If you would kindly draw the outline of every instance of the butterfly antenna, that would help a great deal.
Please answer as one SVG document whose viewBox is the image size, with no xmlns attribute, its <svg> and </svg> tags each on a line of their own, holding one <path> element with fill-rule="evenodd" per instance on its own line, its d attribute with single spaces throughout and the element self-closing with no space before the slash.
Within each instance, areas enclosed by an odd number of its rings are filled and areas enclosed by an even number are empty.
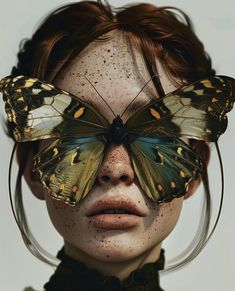
<svg viewBox="0 0 235 291">
<path fill-rule="evenodd" d="M 160 75 L 156 74 L 152 76 L 142 88 L 139 92 L 134 98 L 128 105 L 125 109 L 120 116 L 121 117 L 122 117 L 131 105 L 136 99 L 143 90 L 151 80 L 155 77 L 156 77 Z"/>
<path fill-rule="evenodd" d="M 112 109 L 107 102 L 97 90 L 95 87 L 86 76 L 80 73 L 76 73 L 84 77 L 90 84 L 94 89 L 96 92 L 101 98 L 109 108 L 115 117 L 116 117 L 116 115 Z"/>
</svg>

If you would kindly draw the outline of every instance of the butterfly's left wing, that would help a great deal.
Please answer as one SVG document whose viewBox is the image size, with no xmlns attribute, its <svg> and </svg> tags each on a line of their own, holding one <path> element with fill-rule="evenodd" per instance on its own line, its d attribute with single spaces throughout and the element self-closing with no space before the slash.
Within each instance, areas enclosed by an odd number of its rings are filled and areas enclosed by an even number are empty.
<svg viewBox="0 0 235 291">
<path fill-rule="evenodd" d="M 235 99 L 235 79 L 224 76 L 216 76 L 201 80 L 185 86 L 167 95 L 160 99 L 155 100 L 140 110 L 130 117 L 125 126 L 128 133 L 143 136 L 160 137 L 165 136 L 176 137 L 180 137 L 184 136 L 190 138 L 209 141 L 216 141 L 221 134 L 226 130 L 227 124 L 227 118 L 226 114 L 232 109 Z"/>
<path fill-rule="evenodd" d="M 135 172 L 142 188 L 150 199 L 156 200 L 160 203 L 171 201 L 174 197 L 180 197 L 186 194 L 188 187 L 188 183 L 199 174 L 203 172 L 203 165 L 200 158 L 197 155 L 189 146 L 179 139 L 166 138 L 138 137 L 133 137 L 132 141 L 129 145 L 131 158 Z"/>
<path fill-rule="evenodd" d="M 47 189 L 52 197 L 56 199 L 61 200 L 73 206 L 81 199 L 84 198 L 92 187 L 96 178 L 98 170 L 103 158 L 104 146 L 104 141 L 95 137 L 89 137 L 87 138 L 75 138 L 59 139 L 53 142 L 34 157 L 34 166 L 33 170 L 39 172 L 42 183 Z"/>
</svg>

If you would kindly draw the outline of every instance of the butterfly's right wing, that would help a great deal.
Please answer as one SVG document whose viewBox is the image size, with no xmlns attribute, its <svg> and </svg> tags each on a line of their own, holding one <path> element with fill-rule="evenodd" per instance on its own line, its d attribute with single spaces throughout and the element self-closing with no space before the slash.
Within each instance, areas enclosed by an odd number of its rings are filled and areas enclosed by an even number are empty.
<svg viewBox="0 0 235 291">
<path fill-rule="evenodd" d="M 104 133 L 108 126 L 108 122 L 102 115 L 89 105 L 78 97 L 71 94 L 63 90 L 56 88 L 51 84 L 43 82 L 36 78 L 30 78 L 23 76 L 13 77 L 9 76 L 0 81 L 0 90 L 3 94 L 3 98 L 5 102 L 5 107 L 8 119 L 13 128 L 13 133 L 15 140 L 19 142 L 53 138 L 78 137 L 86 137 Z"/>
</svg>

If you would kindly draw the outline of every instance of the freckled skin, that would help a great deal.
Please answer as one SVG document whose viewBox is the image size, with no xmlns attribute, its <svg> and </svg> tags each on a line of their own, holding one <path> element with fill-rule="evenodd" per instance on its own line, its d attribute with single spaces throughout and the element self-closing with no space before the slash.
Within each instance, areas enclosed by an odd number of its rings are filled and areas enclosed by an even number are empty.
<svg viewBox="0 0 235 291">
<path fill-rule="evenodd" d="M 51 199 L 46 192 L 45 197 L 50 217 L 55 227 L 65 240 L 65 249 L 68 254 L 79 260 L 108 274 L 116 275 L 122 278 L 128 275 L 130 271 L 140 267 L 145 263 L 155 261 L 159 255 L 162 241 L 166 238 L 176 225 L 182 206 L 183 198 L 177 198 L 168 203 L 161 206 L 149 199 L 142 190 L 136 177 L 127 151 L 123 145 L 113 145 L 105 157 L 98 174 L 97 180 L 93 188 L 85 198 L 74 207 L 70 207 L 62 202 Z M 93 104 L 111 122 L 114 117 L 111 111 L 94 89 L 82 75 L 86 76 L 91 82 L 116 114 L 121 114 L 150 78 L 141 55 L 134 47 L 130 48 L 128 40 L 122 32 L 116 30 L 108 34 L 113 37 L 105 42 L 92 42 L 63 73 L 54 81 L 54 85 L 71 93 Z M 94 202 L 105 197 L 115 197 L 117 196 L 131 198 L 146 214 L 139 225 L 132 228 L 121 230 L 110 230 L 100 229 L 93 226 L 90 219 L 85 214 Z M 151 81 L 139 95 L 136 101 L 149 102 L 158 96 Z M 160 78 L 166 94 L 175 89 L 164 73 L 161 67 L 159 67 Z M 121 176 L 128 176 L 125 181 L 120 180 Z M 130 116 L 126 115 L 122 117 L 124 121 Z M 104 176 L 109 176 L 109 181 L 104 180 Z"/>
</svg>

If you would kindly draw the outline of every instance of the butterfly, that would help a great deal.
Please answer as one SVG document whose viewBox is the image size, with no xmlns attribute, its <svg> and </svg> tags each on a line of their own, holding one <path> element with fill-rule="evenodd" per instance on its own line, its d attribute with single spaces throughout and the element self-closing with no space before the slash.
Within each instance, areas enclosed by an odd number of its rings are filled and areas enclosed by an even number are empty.
<svg viewBox="0 0 235 291">
<path fill-rule="evenodd" d="M 111 123 L 97 110 L 77 96 L 38 79 L 24 76 L 7 76 L 0 81 L 0 90 L 3 94 L 8 122 L 12 125 L 14 138 L 18 142 L 22 142 L 47 139 L 54 140 L 34 157 L 33 171 L 38 171 L 42 182 L 52 197 L 73 206 L 87 195 L 93 186 L 105 154 L 112 144 L 124 144 L 127 149 L 131 159 L 135 173 L 143 190 L 150 199 L 163 203 L 170 201 L 174 198 L 184 196 L 188 189 L 189 182 L 204 171 L 204 165 L 199 155 L 187 144 L 181 138 L 183 137 L 211 142 L 216 141 L 225 131 L 227 127 L 227 118 L 226 113 L 232 109 L 235 98 L 235 79 L 225 76 L 215 76 L 200 80 L 182 87 L 160 98 L 156 99 L 137 111 L 124 123 L 121 116 L 116 116 Z"/>
</svg>

